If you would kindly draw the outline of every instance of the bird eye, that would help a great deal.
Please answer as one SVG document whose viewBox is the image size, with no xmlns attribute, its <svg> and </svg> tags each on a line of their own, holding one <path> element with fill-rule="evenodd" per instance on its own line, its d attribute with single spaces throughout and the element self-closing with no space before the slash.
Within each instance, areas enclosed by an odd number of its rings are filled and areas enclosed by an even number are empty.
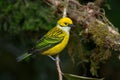
<svg viewBox="0 0 120 80">
<path fill-rule="evenodd" d="M 66 25 L 68 25 L 68 23 L 63 23 Z"/>
</svg>

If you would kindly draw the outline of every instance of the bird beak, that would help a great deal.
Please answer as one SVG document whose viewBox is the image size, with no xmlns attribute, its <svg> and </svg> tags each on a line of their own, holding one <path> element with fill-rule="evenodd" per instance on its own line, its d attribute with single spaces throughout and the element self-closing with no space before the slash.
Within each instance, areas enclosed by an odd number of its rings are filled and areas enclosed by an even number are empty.
<svg viewBox="0 0 120 80">
<path fill-rule="evenodd" d="M 67 26 L 71 27 L 75 27 L 74 26 L 73 24 L 71 24 Z"/>
</svg>

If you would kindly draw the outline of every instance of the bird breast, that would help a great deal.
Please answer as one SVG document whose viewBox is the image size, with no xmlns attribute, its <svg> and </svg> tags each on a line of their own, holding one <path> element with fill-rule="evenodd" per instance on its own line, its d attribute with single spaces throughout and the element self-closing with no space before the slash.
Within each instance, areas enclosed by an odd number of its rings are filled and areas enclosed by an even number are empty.
<svg viewBox="0 0 120 80">
<path fill-rule="evenodd" d="M 69 34 L 65 33 L 67 34 L 65 35 L 63 40 L 58 44 L 55 46 L 51 48 L 46 51 L 45 51 L 41 54 L 46 55 L 55 55 L 61 52 L 66 46 L 69 40 Z"/>
</svg>

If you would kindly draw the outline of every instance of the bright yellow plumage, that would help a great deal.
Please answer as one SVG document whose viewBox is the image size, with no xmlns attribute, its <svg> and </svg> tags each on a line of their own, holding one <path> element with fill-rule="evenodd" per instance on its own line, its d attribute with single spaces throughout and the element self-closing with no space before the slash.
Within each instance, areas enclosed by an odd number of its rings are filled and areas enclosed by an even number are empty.
<svg viewBox="0 0 120 80">
<path fill-rule="evenodd" d="M 68 42 L 69 38 L 69 34 L 64 31 L 62 31 L 63 33 L 58 36 L 63 36 L 64 37 L 62 41 L 60 43 L 53 47 L 47 50 L 42 53 L 44 55 L 54 55 L 59 53 L 64 49 Z"/>
<path fill-rule="evenodd" d="M 60 18 L 62 19 L 58 20 L 56 27 L 55 27 L 49 31 L 48 32 L 48 33 L 41 38 L 34 48 L 33 48 L 26 53 L 16 59 L 18 59 L 18 61 L 20 61 L 25 58 L 33 54 L 40 53 L 44 55 L 48 55 L 48 56 L 57 54 L 61 52 L 66 46 L 69 40 L 69 34 L 70 30 L 73 25 L 73 23 L 71 19 L 67 17 L 63 17 L 65 18 Z"/>
</svg>

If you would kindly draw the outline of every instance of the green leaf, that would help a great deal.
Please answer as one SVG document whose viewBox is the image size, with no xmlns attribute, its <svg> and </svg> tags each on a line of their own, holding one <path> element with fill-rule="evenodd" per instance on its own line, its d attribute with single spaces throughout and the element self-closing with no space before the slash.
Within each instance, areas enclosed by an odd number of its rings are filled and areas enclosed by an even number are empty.
<svg viewBox="0 0 120 80">
<path fill-rule="evenodd" d="M 98 79 L 100 78 L 93 78 L 81 76 L 70 74 L 63 74 L 66 79 L 69 80 L 104 80 L 104 78 Z"/>
</svg>

